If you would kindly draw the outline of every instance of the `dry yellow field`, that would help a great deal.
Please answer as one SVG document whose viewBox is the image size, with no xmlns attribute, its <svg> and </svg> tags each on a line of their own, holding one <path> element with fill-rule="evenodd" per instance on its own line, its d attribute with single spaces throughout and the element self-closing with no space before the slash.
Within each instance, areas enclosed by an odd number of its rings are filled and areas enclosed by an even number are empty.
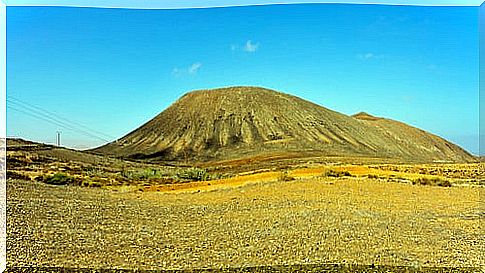
<svg viewBox="0 0 485 273">
<path fill-rule="evenodd" d="M 485 245 L 484 234 L 479 222 L 484 219 L 483 187 L 443 187 L 415 185 L 362 177 L 312 178 L 310 170 L 296 170 L 289 173 L 297 178 L 291 181 L 277 181 L 278 171 L 238 177 L 230 185 L 225 181 L 213 181 L 211 185 L 197 184 L 193 187 L 166 192 L 146 191 L 131 191 L 53 186 L 35 182 L 9 181 L 8 230 L 7 246 L 10 253 L 19 253 L 8 258 L 10 266 L 38 265 L 43 266 L 108 267 L 150 269 L 175 269 L 237 267 L 297 264 L 353 264 L 400 265 L 416 267 L 432 266 L 485 267 L 483 252 Z"/>
<path fill-rule="evenodd" d="M 257 236 L 262 232 L 268 240 L 271 234 L 282 234 L 272 238 L 284 248 L 270 254 L 266 251 L 275 250 L 271 243 L 263 240 L 261 246 L 253 245 L 262 255 L 262 264 L 286 261 L 277 259 L 281 252 L 287 252 L 281 257 L 291 257 L 295 261 L 401 265 L 444 266 L 485 266 L 482 252 L 485 246 L 484 234 L 479 222 L 483 219 L 483 201 L 480 197 L 482 188 L 474 187 L 455 187 L 451 188 L 422 186 L 388 182 L 362 178 L 319 178 L 301 179 L 285 182 L 274 181 L 278 173 L 265 173 L 252 176 L 253 180 L 235 179 L 233 186 L 246 183 L 243 187 L 229 188 L 227 184 L 191 188 L 189 192 L 211 189 L 212 190 L 195 194 L 185 193 L 182 189 L 178 194 L 144 193 L 136 197 L 164 204 L 182 202 L 197 206 L 218 206 L 231 204 L 233 209 L 223 216 L 227 222 L 248 223 L 238 227 L 230 226 L 241 231 L 253 223 L 267 223 L 255 229 L 250 228 L 244 231 L 248 237 Z M 313 170 L 298 170 L 290 174 L 301 177 L 314 174 Z M 278 223 L 282 220 L 287 224 L 282 228 Z M 296 249 L 305 249 L 310 252 L 295 252 Z M 285 238 L 292 238 L 287 243 L 280 243 Z M 274 182 L 263 182 L 269 180 Z"/>
</svg>

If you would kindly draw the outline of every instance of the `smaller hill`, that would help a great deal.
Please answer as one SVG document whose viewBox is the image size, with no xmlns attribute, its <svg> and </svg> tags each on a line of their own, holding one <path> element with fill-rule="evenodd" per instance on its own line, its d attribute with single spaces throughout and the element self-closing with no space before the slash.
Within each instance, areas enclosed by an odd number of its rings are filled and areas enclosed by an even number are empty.
<svg viewBox="0 0 485 273">
<path fill-rule="evenodd" d="M 360 120 L 377 120 L 381 119 L 381 118 L 373 116 L 365 112 L 360 112 L 351 116 L 353 117 Z"/>
</svg>

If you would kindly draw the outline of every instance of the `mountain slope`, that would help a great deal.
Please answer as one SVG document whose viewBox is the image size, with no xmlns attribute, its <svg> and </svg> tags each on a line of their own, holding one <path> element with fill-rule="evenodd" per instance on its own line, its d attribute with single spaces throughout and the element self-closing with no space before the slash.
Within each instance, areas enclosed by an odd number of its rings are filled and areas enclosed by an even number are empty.
<svg viewBox="0 0 485 273">
<path fill-rule="evenodd" d="M 472 161 L 473 157 L 457 146 L 443 139 L 420 130 L 394 121 L 384 120 L 362 113 L 352 117 L 333 111 L 297 97 L 266 89 L 254 87 L 233 87 L 210 90 L 194 91 L 186 94 L 164 111 L 139 128 L 120 139 L 94 150 L 96 152 L 118 156 L 140 158 L 158 158 L 168 160 L 179 160 L 186 159 L 201 161 L 237 158 L 265 153 L 316 151 L 324 155 L 387 157 L 423 161 L 443 160 L 460 161 Z"/>
</svg>

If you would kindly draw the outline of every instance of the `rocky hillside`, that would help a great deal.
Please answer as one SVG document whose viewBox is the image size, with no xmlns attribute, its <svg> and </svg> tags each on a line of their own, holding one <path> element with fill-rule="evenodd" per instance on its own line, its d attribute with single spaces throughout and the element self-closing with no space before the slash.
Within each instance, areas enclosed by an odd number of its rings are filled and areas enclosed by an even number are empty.
<svg viewBox="0 0 485 273">
<path fill-rule="evenodd" d="M 118 156 L 136 158 L 154 158 L 164 160 L 178 160 L 201 161 L 232 159 L 262 154 L 308 152 L 325 156 L 359 156 L 393 158 L 416 161 L 475 161 L 474 157 L 459 147 L 437 136 L 396 121 L 374 117 L 365 113 L 360 113 L 352 117 L 328 109 L 297 97 L 267 89 L 255 87 L 232 87 L 218 89 L 194 91 L 186 94 L 165 110 L 148 122 L 119 140 L 98 148 L 94 152 Z"/>
</svg>

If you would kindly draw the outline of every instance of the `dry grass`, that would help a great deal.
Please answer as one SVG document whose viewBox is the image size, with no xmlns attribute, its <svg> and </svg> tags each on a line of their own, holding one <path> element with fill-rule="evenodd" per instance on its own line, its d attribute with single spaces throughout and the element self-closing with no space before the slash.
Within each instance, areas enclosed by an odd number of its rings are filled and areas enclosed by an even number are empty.
<svg viewBox="0 0 485 273">
<path fill-rule="evenodd" d="M 29 182 L 10 181 L 9 194 L 9 212 L 7 246 L 10 252 L 8 263 L 12 266 L 19 265 L 118 267 L 148 269 L 189 268 L 311 263 L 347 263 L 422 266 L 485 266 L 481 250 L 485 245 L 479 222 L 484 217 L 479 206 L 483 205 L 478 187 L 427 187 L 362 178 L 311 178 L 277 183 L 278 172 L 252 175 L 252 183 L 239 177 L 232 182 L 244 183 L 238 187 L 229 187 L 223 184 L 212 190 L 198 193 L 178 191 L 174 194 L 154 192 L 117 192 L 76 187 L 63 188 Z"/>
</svg>

